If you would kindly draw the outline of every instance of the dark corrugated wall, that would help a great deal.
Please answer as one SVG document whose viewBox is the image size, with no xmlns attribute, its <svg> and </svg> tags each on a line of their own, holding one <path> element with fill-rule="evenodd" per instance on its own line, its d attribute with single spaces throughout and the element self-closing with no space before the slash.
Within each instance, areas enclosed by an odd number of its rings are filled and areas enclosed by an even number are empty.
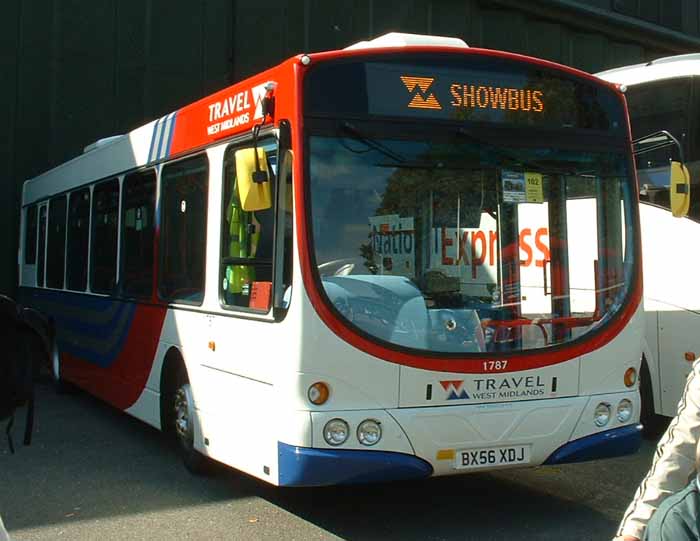
<svg viewBox="0 0 700 541">
<path fill-rule="evenodd" d="M 3 77 L 0 94 L 0 226 L 3 233 L 0 248 L 0 291 L 12 292 L 16 281 L 17 232 L 21 183 L 25 179 L 80 153 L 84 146 L 99 138 L 124 132 L 298 52 L 338 48 L 391 31 L 460 36 L 471 45 L 531 54 L 592 71 L 667 55 L 700 50 L 700 0 L 528 0 L 270 0 L 262 2 L 227 0 L 4 0 L 0 20 L 0 65 Z"/>
</svg>

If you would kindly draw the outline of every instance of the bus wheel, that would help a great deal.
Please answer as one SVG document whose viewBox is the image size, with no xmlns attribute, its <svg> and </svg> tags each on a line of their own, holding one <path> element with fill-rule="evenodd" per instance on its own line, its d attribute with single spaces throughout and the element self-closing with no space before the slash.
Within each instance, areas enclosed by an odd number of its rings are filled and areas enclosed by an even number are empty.
<svg viewBox="0 0 700 541">
<path fill-rule="evenodd" d="M 640 421 L 643 426 L 643 437 L 648 440 L 656 440 L 661 436 L 668 426 L 670 419 L 664 416 L 656 414 L 655 409 L 651 379 L 649 369 L 645 359 L 644 359 L 641 366 L 640 375 L 640 386 L 641 404 Z"/>
<path fill-rule="evenodd" d="M 171 402 L 171 414 L 172 430 L 175 435 L 185 467 L 193 474 L 202 474 L 208 472 L 208 459 L 194 448 L 194 403 L 190 384 L 186 376 L 181 369 L 178 373 L 177 380 Z"/>
</svg>

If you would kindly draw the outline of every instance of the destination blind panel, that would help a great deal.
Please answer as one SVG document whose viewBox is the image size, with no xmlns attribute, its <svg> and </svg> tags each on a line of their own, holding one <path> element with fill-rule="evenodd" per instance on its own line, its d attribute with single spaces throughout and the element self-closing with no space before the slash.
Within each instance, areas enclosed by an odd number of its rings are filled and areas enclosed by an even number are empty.
<svg viewBox="0 0 700 541">
<path fill-rule="evenodd" d="M 448 120 L 467 123 L 481 123 L 563 129 L 594 130 L 622 134 L 624 125 L 621 102 L 611 89 L 594 85 L 564 73 L 529 64 L 478 57 L 442 56 L 428 61 L 424 58 L 409 62 L 394 61 L 332 64 L 320 66 L 310 74 L 307 83 L 307 114 L 316 115 L 403 117 L 418 120 Z M 326 89 L 323 97 L 318 89 Z"/>
</svg>

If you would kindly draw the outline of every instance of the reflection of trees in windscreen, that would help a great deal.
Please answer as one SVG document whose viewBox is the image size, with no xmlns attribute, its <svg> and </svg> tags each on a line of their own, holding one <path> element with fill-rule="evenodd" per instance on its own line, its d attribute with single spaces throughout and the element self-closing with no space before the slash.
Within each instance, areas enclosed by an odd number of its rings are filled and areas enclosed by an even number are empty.
<svg viewBox="0 0 700 541">
<path fill-rule="evenodd" d="M 609 123 L 608 114 L 602 106 L 599 91 L 595 86 L 566 80 L 553 76 L 539 74 L 531 76 L 525 88 L 541 90 L 542 94 L 543 109 L 541 113 L 532 113 L 527 117 L 530 124 L 546 124 L 555 127 L 563 127 L 567 126 L 585 129 L 609 129 Z M 515 122 L 523 115 L 522 111 L 508 111 L 506 118 L 510 121 Z"/>
<path fill-rule="evenodd" d="M 456 227 L 457 223 L 468 224 L 478 224 L 484 195 L 483 182 L 480 171 L 468 163 L 473 161 L 467 148 L 461 146 L 441 149 L 434 149 L 417 158 L 416 162 L 426 165 L 413 168 L 398 168 L 389 178 L 375 215 L 397 214 L 403 217 L 414 216 L 425 202 L 432 199 L 433 203 L 433 226 Z"/>
<path fill-rule="evenodd" d="M 538 112 L 531 102 L 532 98 L 528 99 L 526 93 L 522 98 L 522 104 L 520 108 L 507 110 L 505 117 L 507 122 L 512 123 L 536 125 L 543 124 L 560 126 L 575 124 L 577 106 L 575 94 L 573 90 L 574 85 L 557 77 L 537 73 L 530 76 L 524 86 L 524 89 L 541 92 L 542 110 Z"/>
<path fill-rule="evenodd" d="M 414 168 L 397 168 L 389 178 L 379 206 L 375 209 L 375 216 L 395 215 L 401 218 L 413 218 L 414 228 L 416 267 L 417 274 L 428 267 L 429 236 L 434 228 L 474 228 L 479 227 L 482 209 L 485 202 L 485 176 L 483 171 L 464 167 L 458 168 L 453 164 L 455 155 L 463 156 L 464 152 L 456 153 L 453 149 L 449 158 L 446 152 L 432 151 L 417 159 L 421 163 L 425 163 L 426 167 Z M 368 268 L 376 272 L 378 260 L 371 241 L 362 247 L 361 252 Z"/>
</svg>

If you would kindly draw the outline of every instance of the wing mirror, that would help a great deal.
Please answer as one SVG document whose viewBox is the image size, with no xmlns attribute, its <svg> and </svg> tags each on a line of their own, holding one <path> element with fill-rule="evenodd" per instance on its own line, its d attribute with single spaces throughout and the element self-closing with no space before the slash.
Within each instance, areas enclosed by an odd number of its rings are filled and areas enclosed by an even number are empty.
<svg viewBox="0 0 700 541">
<path fill-rule="evenodd" d="M 268 168 L 266 154 L 262 148 L 246 148 L 235 151 L 235 164 L 239 197 L 242 209 L 249 212 L 269 209 L 272 205 L 271 197 L 270 172 Z"/>
<path fill-rule="evenodd" d="M 681 162 L 671 162 L 670 172 L 669 187 L 670 191 L 669 196 L 671 209 L 673 217 L 683 217 L 688 214 L 690 202 L 690 181 L 688 169 Z"/>
<path fill-rule="evenodd" d="M 690 200 L 690 176 L 688 170 L 684 164 L 683 148 L 679 141 L 671 134 L 666 130 L 653 133 L 633 141 L 633 153 L 636 156 L 667 147 L 676 147 L 681 161 L 670 161 L 669 175 L 668 184 L 664 183 L 669 188 L 669 197 L 671 210 L 674 217 L 681 217 L 686 216 L 689 210 Z"/>
</svg>

